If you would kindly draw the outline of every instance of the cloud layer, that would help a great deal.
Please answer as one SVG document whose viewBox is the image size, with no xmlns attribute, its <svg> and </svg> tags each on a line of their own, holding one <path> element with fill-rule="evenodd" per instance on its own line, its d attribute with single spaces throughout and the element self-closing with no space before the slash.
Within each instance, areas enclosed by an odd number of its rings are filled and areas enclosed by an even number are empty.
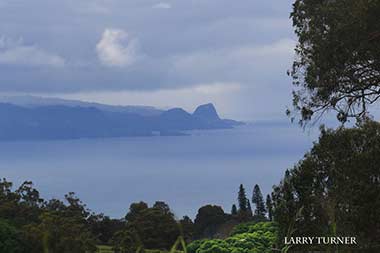
<svg viewBox="0 0 380 253">
<path fill-rule="evenodd" d="M 107 102 L 116 97 L 108 94 L 161 94 L 158 104 L 169 103 L 171 98 L 165 99 L 165 94 L 188 94 L 181 104 L 192 104 L 192 101 L 233 101 L 244 110 L 251 107 L 253 111 L 263 107 L 264 97 L 260 94 L 269 94 L 276 103 L 265 108 L 266 112 L 277 112 L 282 115 L 285 107 L 289 101 L 291 82 L 286 75 L 286 70 L 290 67 L 293 56 L 294 39 L 289 15 L 292 0 L 279 1 L 273 0 L 264 1 L 260 0 L 244 1 L 231 5 L 231 1 L 223 0 L 154 1 L 150 0 L 85 0 L 81 1 L 65 0 L 54 2 L 48 0 L 22 1 L 14 1 L 4 0 L 1 8 L 0 23 L 0 82 L 0 93 L 15 93 L 68 95 L 98 93 L 108 97 Z M 233 88 L 226 88 L 225 84 L 234 84 Z M 214 92 L 218 90 L 228 90 L 232 92 Z"/>
<path fill-rule="evenodd" d="M 65 60 L 61 57 L 55 54 L 47 52 L 35 46 L 23 45 L 22 39 L 14 40 L 10 38 L 4 37 L 0 37 L 0 64 L 9 65 L 43 66 L 54 67 L 63 67 L 65 64 Z"/>
</svg>

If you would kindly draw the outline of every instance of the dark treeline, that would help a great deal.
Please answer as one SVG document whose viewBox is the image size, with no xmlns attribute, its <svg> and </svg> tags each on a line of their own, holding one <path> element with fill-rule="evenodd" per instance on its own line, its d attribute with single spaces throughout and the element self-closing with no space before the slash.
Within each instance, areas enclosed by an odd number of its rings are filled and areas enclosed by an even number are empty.
<svg viewBox="0 0 380 253">
<path fill-rule="evenodd" d="M 187 244 L 197 239 L 214 238 L 226 238 L 237 224 L 252 221 L 266 221 L 266 209 L 253 212 L 243 186 L 241 184 L 238 196 L 239 206 L 233 214 L 225 213 L 221 206 L 207 205 L 200 208 L 194 221 L 186 215 L 181 219 L 176 219 L 170 208 L 165 202 L 157 201 L 150 208 L 146 202 L 132 203 L 125 217 L 118 219 L 112 219 L 102 214 L 92 213 L 73 192 L 65 195 L 64 201 L 56 199 L 46 200 L 42 199 L 38 190 L 34 188 L 32 182 L 25 182 L 15 190 L 12 183 L 3 178 L 0 182 L 0 252 L 15 253 L 36 253 L 47 252 L 62 253 L 97 252 L 97 245 L 109 245 L 117 252 L 135 252 L 140 249 L 148 249 L 169 250 L 180 236 Z M 257 209 L 262 207 L 258 203 L 264 203 L 259 186 L 255 185 L 252 198 Z"/>
</svg>

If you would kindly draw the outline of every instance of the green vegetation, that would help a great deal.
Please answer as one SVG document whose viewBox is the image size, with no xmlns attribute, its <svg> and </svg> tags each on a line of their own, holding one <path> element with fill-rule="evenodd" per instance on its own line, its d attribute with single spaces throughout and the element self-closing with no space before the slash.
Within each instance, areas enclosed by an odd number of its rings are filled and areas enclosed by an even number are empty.
<svg viewBox="0 0 380 253">
<path fill-rule="evenodd" d="M 279 225 L 279 239 L 289 236 L 311 236 L 315 235 L 328 236 L 356 236 L 359 243 L 359 247 L 367 249 L 379 246 L 380 236 L 380 165 L 380 124 L 376 122 L 367 122 L 359 126 L 349 129 L 327 130 L 323 129 L 319 141 L 292 170 L 286 171 L 285 176 L 279 185 L 274 188 L 273 196 L 274 208 L 274 219 Z"/>
<path fill-rule="evenodd" d="M 0 252 L 15 253 L 17 253 L 22 251 L 23 247 L 20 234 L 15 227 L 11 225 L 7 222 L 2 220 L 0 220 Z"/>
<path fill-rule="evenodd" d="M 254 203 L 256 207 L 255 211 L 255 215 L 259 217 L 265 217 L 266 211 L 266 210 L 263 198 L 260 187 L 256 184 L 254 187 L 252 197 L 252 203 Z"/>
<path fill-rule="evenodd" d="M 244 188 L 241 184 L 238 199 L 244 201 L 243 209 L 236 210 L 236 214 L 228 214 L 219 206 L 207 205 L 200 208 L 194 222 L 187 215 L 177 221 L 167 204 L 160 201 L 155 202 L 150 208 L 145 202 L 132 203 L 124 219 L 112 219 L 102 214 L 92 213 L 80 199 L 72 192 L 65 195 L 64 201 L 56 199 L 46 200 L 42 199 L 38 190 L 34 188 L 32 182 L 25 182 L 19 187 L 14 190 L 11 182 L 4 179 L 0 181 L 0 252 L 19 253 L 32 253 L 51 252 L 55 253 L 108 252 L 119 253 L 142 252 L 186 252 L 186 243 L 191 243 L 194 239 L 215 238 L 225 238 L 229 236 L 234 226 L 244 221 L 252 221 L 266 218 L 262 216 L 257 217 L 252 214 L 248 200 L 245 196 Z M 248 234 L 249 240 L 257 240 L 262 235 L 257 233 L 253 236 Z M 231 237 L 228 242 L 232 243 L 243 238 L 238 237 Z"/>
<path fill-rule="evenodd" d="M 177 222 L 174 218 L 174 214 L 171 212 L 169 207 L 166 203 L 157 201 L 151 208 L 146 203 L 142 202 L 132 204 L 128 213 L 125 218 L 126 220 L 126 225 L 124 229 L 116 233 L 112 240 L 116 252 L 125 252 L 136 251 L 141 248 L 166 250 L 164 249 L 170 249 L 180 235 L 179 227 Z"/>
<path fill-rule="evenodd" d="M 188 253 L 228 253 L 232 252 L 239 253 L 267 253 L 271 252 L 276 242 L 277 238 L 277 228 L 274 223 L 270 222 L 260 222 L 258 223 L 253 222 L 249 223 L 244 223 L 235 227 L 231 236 L 225 239 L 216 239 L 195 241 L 188 245 Z"/>
</svg>

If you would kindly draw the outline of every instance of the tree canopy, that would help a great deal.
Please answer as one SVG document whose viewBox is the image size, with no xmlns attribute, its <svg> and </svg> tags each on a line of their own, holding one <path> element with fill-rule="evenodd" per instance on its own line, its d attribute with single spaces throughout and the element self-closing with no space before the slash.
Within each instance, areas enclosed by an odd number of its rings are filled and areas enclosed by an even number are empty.
<svg viewBox="0 0 380 253">
<path fill-rule="evenodd" d="M 212 237 L 216 232 L 220 225 L 221 225 L 226 221 L 227 217 L 227 216 L 222 208 L 222 207 L 214 205 L 207 205 L 205 206 L 204 206 L 199 209 L 194 222 L 195 228 L 195 237 L 199 239 L 199 238 L 203 238 Z"/>
<path fill-rule="evenodd" d="M 290 72 L 296 88 L 293 93 L 293 100 L 294 110 L 286 111 L 294 120 L 299 111 L 301 124 L 307 123 L 313 118 L 317 119 L 326 112 L 335 111 L 337 118 L 340 122 L 346 122 L 349 117 L 354 117 L 359 120 L 368 117 L 369 107 L 380 99 L 380 1 L 374 0 L 341 0 L 337 1 L 327 0 L 316 1 L 310 0 L 296 0 L 291 15 L 295 32 L 298 37 L 298 43 L 296 47 L 296 59 Z"/>
<path fill-rule="evenodd" d="M 113 241 L 116 242 L 115 248 L 123 248 L 123 242 L 133 241 L 133 245 L 149 249 L 170 249 L 180 234 L 179 227 L 169 207 L 165 202 L 157 201 L 151 208 L 146 203 L 142 202 L 131 204 L 129 213 L 125 216 L 127 222 L 124 231 L 117 234 Z"/>
<path fill-rule="evenodd" d="M 288 236 L 312 236 L 316 235 L 333 236 L 356 236 L 360 248 L 371 248 L 378 245 L 380 238 L 380 144 L 380 124 L 376 122 L 366 122 L 355 128 L 331 130 L 322 129 L 319 141 L 292 170 L 286 172 L 283 180 L 273 191 L 274 219 L 279 225 L 279 239 Z"/>
</svg>

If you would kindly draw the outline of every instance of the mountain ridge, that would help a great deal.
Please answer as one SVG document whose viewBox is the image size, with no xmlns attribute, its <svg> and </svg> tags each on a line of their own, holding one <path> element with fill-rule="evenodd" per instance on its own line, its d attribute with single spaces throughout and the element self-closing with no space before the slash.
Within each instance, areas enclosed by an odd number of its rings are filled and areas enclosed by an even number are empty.
<svg viewBox="0 0 380 253">
<path fill-rule="evenodd" d="M 103 110 L 99 107 L 74 105 L 51 104 L 47 105 L 22 106 L 9 103 L 0 102 L 0 140 L 48 139 L 102 138 L 113 137 L 143 136 L 160 135 L 184 135 L 183 131 L 199 129 L 220 129 L 231 128 L 244 123 L 232 120 L 220 119 L 215 108 L 211 103 L 198 106 L 192 114 L 180 108 L 173 108 L 157 114 L 137 113 L 140 111 L 127 111 Z"/>
<path fill-rule="evenodd" d="M 25 95 L 23 96 L 0 96 L 0 103 L 8 103 L 16 105 L 23 107 L 33 108 L 42 106 L 57 105 L 61 105 L 73 107 L 79 106 L 82 107 L 94 107 L 104 111 L 116 112 L 120 112 L 135 113 L 147 116 L 157 115 L 165 111 L 152 106 L 136 105 L 112 105 L 94 102 L 90 102 L 78 100 L 66 99 L 59 98 L 55 97 L 43 97 L 37 96 Z"/>
</svg>

